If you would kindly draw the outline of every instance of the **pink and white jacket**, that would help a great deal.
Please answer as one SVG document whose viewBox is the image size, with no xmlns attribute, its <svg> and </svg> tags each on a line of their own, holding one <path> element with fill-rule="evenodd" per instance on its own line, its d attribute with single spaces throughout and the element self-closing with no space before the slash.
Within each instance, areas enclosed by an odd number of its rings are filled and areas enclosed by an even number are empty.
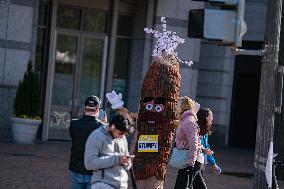
<svg viewBox="0 0 284 189">
<path fill-rule="evenodd" d="M 191 111 L 187 109 L 181 116 L 179 125 L 176 131 L 176 139 L 175 137 L 176 147 L 179 149 L 188 149 L 189 153 L 189 158 L 187 162 L 188 166 L 194 166 L 195 162 L 196 161 L 198 156 L 201 151 L 201 146 L 199 136 L 199 128 L 197 122 L 197 118 L 195 114 Z"/>
</svg>

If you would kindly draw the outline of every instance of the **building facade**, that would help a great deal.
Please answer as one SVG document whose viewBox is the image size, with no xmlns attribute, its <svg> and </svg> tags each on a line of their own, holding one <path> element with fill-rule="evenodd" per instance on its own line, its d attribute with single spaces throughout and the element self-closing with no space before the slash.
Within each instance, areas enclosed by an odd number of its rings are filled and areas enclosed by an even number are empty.
<svg viewBox="0 0 284 189">
<path fill-rule="evenodd" d="M 181 95 L 187 95 L 198 101 L 202 107 L 209 107 L 213 110 L 215 133 L 212 137 L 212 143 L 223 146 L 250 147 L 255 144 L 243 145 L 238 134 L 248 130 L 255 133 L 258 96 L 253 93 L 243 100 L 242 91 L 253 90 L 258 94 L 260 62 L 257 57 L 236 57 L 229 47 L 220 46 L 198 39 L 191 39 L 187 38 L 188 24 L 188 13 L 190 9 L 204 8 L 204 3 L 196 1 L 181 0 L 21 0 L 12 0 L 10 5 L 0 4 L 0 94 L 1 98 L 0 109 L 0 140 L 11 140 L 10 118 L 12 114 L 13 101 L 19 81 L 23 77 L 28 61 L 32 60 L 40 78 L 42 99 L 42 112 L 43 122 L 38 137 L 43 140 L 69 140 L 68 129 L 70 120 L 82 114 L 83 101 L 89 94 L 95 94 L 103 100 L 104 108 L 108 108 L 108 104 L 104 100 L 104 94 L 113 90 L 121 92 L 129 110 L 136 112 L 138 108 L 142 81 L 151 61 L 151 56 L 155 43 L 151 35 L 143 33 L 144 27 L 161 29 L 160 16 L 166 17 L 168 30 L 176 31 L 179 36 L 186 39 L 186 43 L 182 44 L 178 49 L 178 54 L 181 59 L 194 61 L 194 66 L 180 65 L 182 78 L 181 85 Z M 248 48 L 256 48 L 262 44 L 264 32 L 266 1 L 258 0 L 246 0 L 246 19 L 248 30 L 244 37 L 244 45 Z M 248 121 L 244 119 L 240 122 L 236 121 L 246 115 L 248 111 L 252 111 Z M 247 88 L 243 87 L 247 77 L 251 82 Z M 253 136 L 245 140 L 253 140 L 246 143 L 254 143 Z M 246 105 L 254 100 L 254 104 Z"/>
</svg>

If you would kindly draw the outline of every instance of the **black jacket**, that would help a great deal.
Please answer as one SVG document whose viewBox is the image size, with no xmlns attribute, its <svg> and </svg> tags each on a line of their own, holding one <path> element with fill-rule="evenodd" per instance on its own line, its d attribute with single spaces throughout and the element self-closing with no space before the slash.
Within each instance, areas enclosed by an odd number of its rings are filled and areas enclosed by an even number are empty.
<svg viewBox="0 0 284 189">
<path fill-rule="evenodd" d="M 69 131 L 72 141 L 71 153 L 69 165 L 69 170 L 73 171 L 74 172 L 83 174 L 92 175 L 92 171 L 86 170 L 85 166 L 84 165 L 84 160 L 85 144 L 89 135 L 96 129 L 105 123 L 102 122 L 97 118 L 93 116 L 84 115 L 81 119 L 77 120 L 72 120 L 70 124 Z"/>
</svg>

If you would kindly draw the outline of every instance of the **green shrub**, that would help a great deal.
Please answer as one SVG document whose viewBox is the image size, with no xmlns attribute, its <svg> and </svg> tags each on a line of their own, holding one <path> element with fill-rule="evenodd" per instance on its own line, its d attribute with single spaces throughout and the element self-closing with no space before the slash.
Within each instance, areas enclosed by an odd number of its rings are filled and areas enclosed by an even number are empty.
<svg viewBox="0 0 284 189">
<path fill-rule="evenodd" d="M 39 83 L 37 75 L 35 71 L 33 71 L 32 67 L 32 63 L 30 60 L 27 67 L 27 70 L 24 75 L 23 81 L 20 81 L 19 85 L 17 90 L 13 108 L 14 108 L 14 114 L 16 117 L 34 119 L 40 119 L 40 94 Z"/>
</svg>

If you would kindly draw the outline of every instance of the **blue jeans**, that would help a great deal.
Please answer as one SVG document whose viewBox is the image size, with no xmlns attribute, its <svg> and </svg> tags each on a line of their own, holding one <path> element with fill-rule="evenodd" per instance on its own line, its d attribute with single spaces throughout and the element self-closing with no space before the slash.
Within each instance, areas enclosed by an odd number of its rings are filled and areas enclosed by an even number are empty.
<svg viewBox="0 0 284 189">
<path fill-rule="evenodd" d="M 109 185 L 102 182 L 97 182 L 92 185 L 92 189 L 115 189 L 115 188 Z"/>
<path fill-rule="evenodd" d="M 91 189 L 91 181 L 92 175 L 87 175 L 78 173 L 71 171 L 70 172 L 71 180 L 72 184 L 71 189 Z"/>
</svg>

